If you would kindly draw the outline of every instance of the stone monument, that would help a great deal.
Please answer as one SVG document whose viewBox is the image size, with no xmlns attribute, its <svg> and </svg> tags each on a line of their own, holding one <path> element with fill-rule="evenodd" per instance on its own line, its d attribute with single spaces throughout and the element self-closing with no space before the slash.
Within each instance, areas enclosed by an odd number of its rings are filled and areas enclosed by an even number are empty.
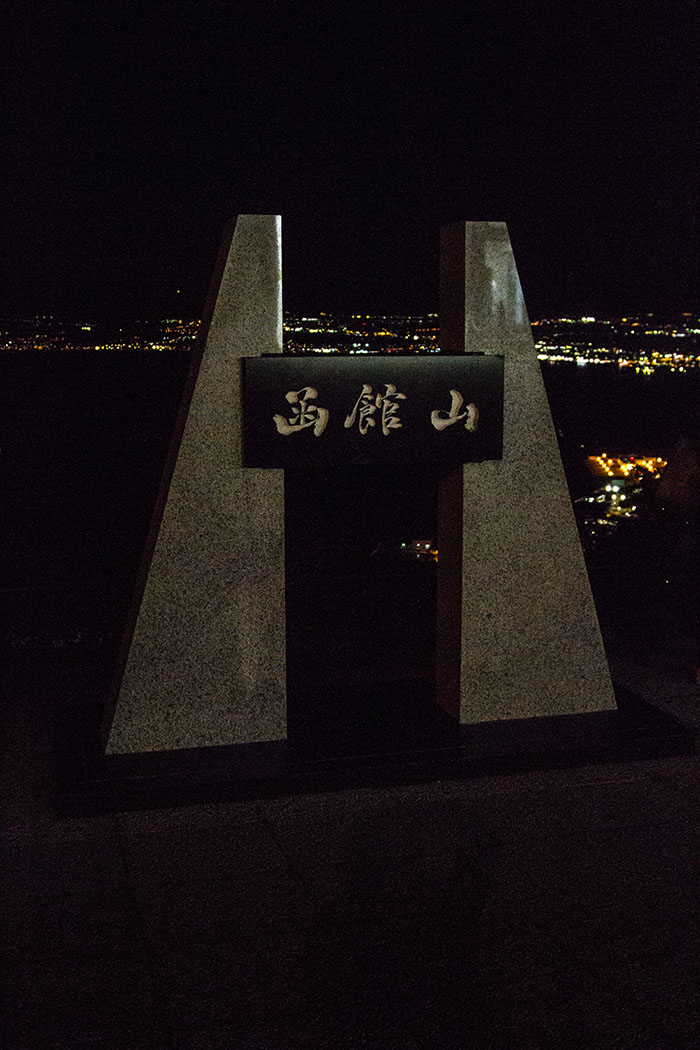
<svg viewBox="0 0 700 1050">
<path fill-rule="evenodd" d="M 504 355 L 504 427 L 502 460 L 463 464 L 461 481 L 462 545 L 451 571 L 462 587 L 461 623 L 447 644 L 459 648 L 460 686 L 459 718 L 462 723 L 588 712 L 616 707 L 595 609 L 529 320 L 506 225 L 498 222 L 464 222 L 441 229 L 440 346 L 446 352 Z"/>
<path fill-rule="evenodd" d="M 281 224 L 278 216 L 239 216 L 222 249 L 165 473 L 105 721 L 105 740 L 108 753 L 156 751 L 281 740 L 286 737 L 284 494 L 283 470 L 243 466 L 241 359 L 282 353 Z M 439 499 L 436 700 L 457 724 L 601 711 L 615 706 L 598 624 L 534 344 L 506 227 L 501 223 L 464 223 L 442 229 L 441 245 L 441 351 L 449 355 L 500 355 L 503 359 L 502 458 L 462 463 L 442 479 Z"/>
<path fill-rule="evenodd" d="M 282 351 L 281 221 L 278 216 L 240 216 L 225 241 L 210 293 L 199 352 L 192 363 L 190 387 L 183 400 L 179 431 L 174 435 L 171 462 L 162 483 L 159 503 L 145 556 L 132 641 L 129 624 L 111 703 L 118 697 L 106 747 L 109 753 L 161 750 L 280 739 L 286 736 L 283 471 L 244 469 L 241 464 L 240 358 Z"/>
</svg>

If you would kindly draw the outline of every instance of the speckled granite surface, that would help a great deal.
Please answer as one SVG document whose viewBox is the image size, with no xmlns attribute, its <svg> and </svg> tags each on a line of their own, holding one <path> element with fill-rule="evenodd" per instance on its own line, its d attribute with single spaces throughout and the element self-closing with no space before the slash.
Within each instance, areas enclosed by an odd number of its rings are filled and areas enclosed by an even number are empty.
<svg viewBox="0 0 700 1050">
<path fill-rule="evenodd" d="M 464 351 L 504 354 L 505 360 L 504 397 L 504 452 L 502 461 L 464 465 L 461 715 L 462 723 L 595 711 L 616 707 L 599 627 L 539 365 L 506 225 L 482 222 L 462 224 L 464 297 Z"/>
<path fill-rule="evenodd" d="M 240 357 L 282 351 L 281 228 L 279 216 L 246 216 L 238 217 L 210 328 L 107 746 L 108 753 L 161 750 L 280 739 L 286 737 L 283 472 L 241 468 Z"/>
</svg>

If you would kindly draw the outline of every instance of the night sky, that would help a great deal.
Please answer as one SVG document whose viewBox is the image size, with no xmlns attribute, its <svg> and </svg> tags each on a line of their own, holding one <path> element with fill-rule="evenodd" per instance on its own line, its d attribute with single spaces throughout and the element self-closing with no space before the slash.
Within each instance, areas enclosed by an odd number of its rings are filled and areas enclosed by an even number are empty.
<svg viewBox="0 0 700 1050">
<path fill-rule="evenodd" d="M 698 241 L 699 25 L 696 0 L 616 3 L 459 2 L 287 3 L 208 0 L 110 3 L 28 0 L 13 7 L 6 37 L 5 78 L 8 85 L 0 317 L 44 312 L 96 320 L 199 316 L 224 223 L 238 212 L 275 212 L 283 215 L 285 306 L 291 310 L 423 311 L 437 308 L 437 241 L 439 224 L 471 218 L 508 222 L 531 318 L 578 312 L 609 314 L 700 309 L 697 275 Z"/>
</svg>

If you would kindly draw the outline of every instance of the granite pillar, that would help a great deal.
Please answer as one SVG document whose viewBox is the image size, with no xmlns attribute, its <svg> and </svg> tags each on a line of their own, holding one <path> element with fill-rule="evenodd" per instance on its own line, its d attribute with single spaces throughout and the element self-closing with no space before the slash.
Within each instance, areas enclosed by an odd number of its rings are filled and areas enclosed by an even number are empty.
<svg viewBox="0 0 700 1050">
<path fill-rule="evenodd" d="M 154 751 L 284 739 L 286 732 L 283 471 L 241 468 L 240 357 L 282 351 L 281 225 L 279 216 L 240 215 L 213 281 L 201 339 L 201 360 L 193 360 L 190 388 L 186 393 L 161 494 L 162 521 L 154 525 L 145 558 L 134 611 L 133 636 L 129 632 L 112 694 L 113 719 L 105 725 L 108 753 Z"/>
<path fill-rule="evenodd" d="M 507 229 L 504 223 L 468 222 L 443 228 L 441 235 L 440 345 L 443 352 L 504 354 L 504 459 L 462 465 L 462 582 L 459 666 L 459 716 L 462 723 L 591 712 L 616 707 L 596 613 L 542 377 Z"/>
</svg>

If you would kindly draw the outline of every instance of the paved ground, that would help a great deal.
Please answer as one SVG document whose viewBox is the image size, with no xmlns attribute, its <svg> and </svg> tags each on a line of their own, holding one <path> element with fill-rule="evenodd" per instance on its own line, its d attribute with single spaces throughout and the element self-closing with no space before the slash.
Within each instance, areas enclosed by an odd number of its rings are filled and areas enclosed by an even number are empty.
<svg viewBox="0 0 700 1050">
<path fill-rule="evenodd" d="M 697 865 L 699 756 L 281 799 L 134 813 L 59 822 L 52 815 L 51 707 L 60 701 L 49 669 L 33 677 L 28 656 L 9 669 L 5 684 L 7 756 L 4 808 L 8 829 L 4 886 L 8 1050 L 336 1050 L 365 1047 L 407 1050 L 555 1050 L 690 1050 L 700 1044 Z"/>
</svg>

